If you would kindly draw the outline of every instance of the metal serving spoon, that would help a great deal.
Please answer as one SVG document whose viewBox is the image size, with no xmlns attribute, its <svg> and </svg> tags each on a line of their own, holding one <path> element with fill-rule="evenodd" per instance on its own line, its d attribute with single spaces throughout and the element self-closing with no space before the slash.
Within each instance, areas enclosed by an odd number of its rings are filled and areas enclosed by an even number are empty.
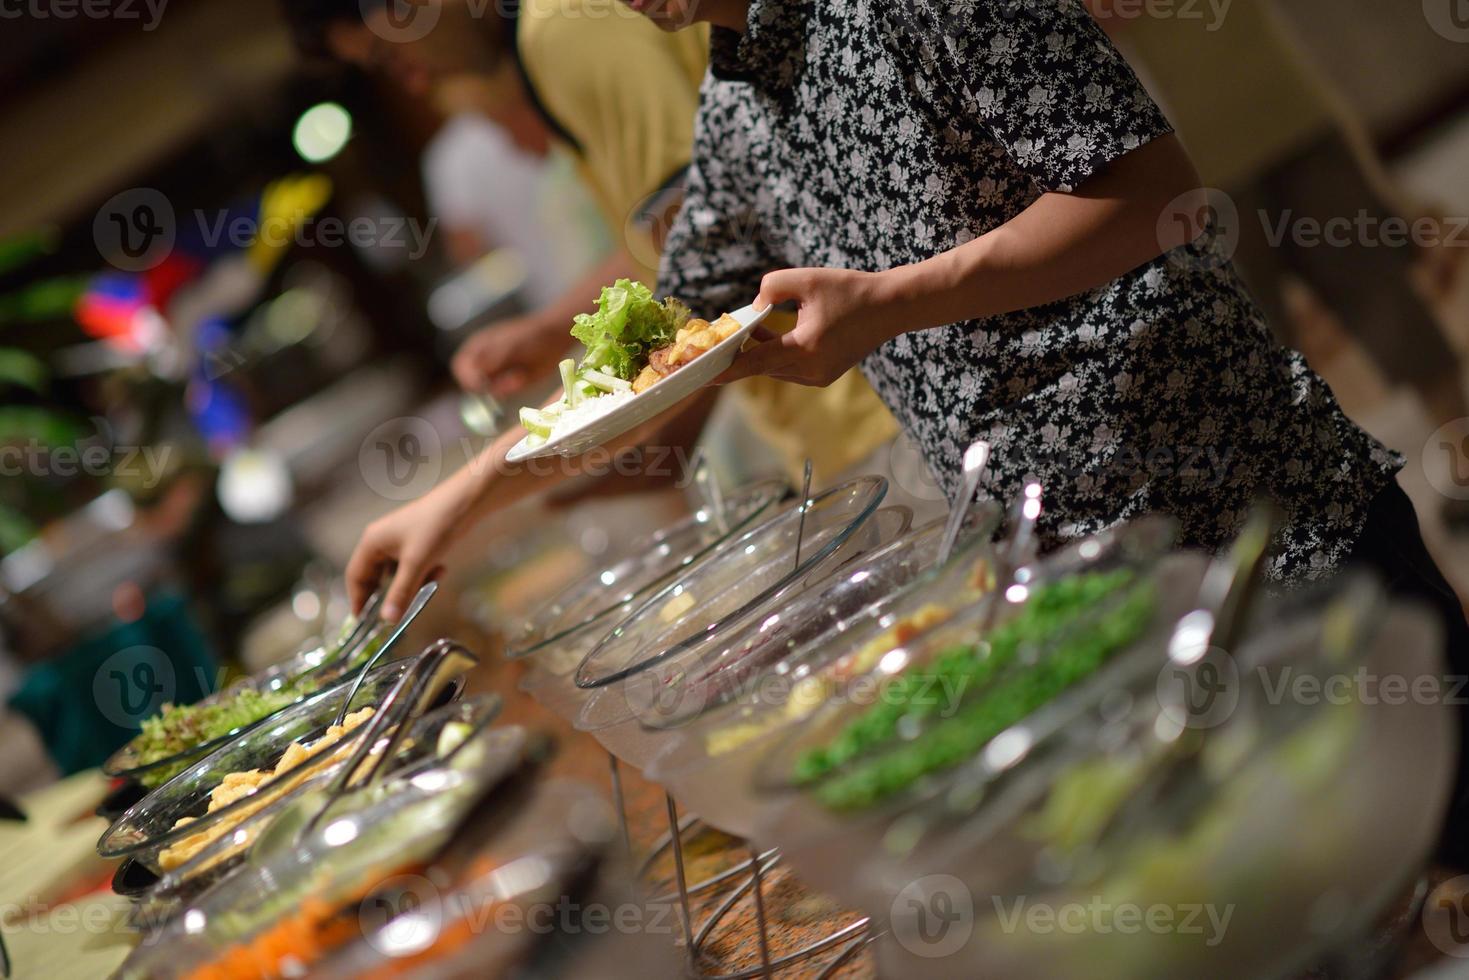
<svg viewBox="0 0 1469 980">
<path fill-rule="evenodd" d="M 937 567 L 946 564 L 958 539 L 963 523 L 969 512 L 980 481 L 987 466 L 991 453 L 991 445 L 981 439 L 969 446 L 964 453 L 962 464 L 963 472 L 962 488 L 960 494 L 953 502 L 936 561 Z"/>
<path fill-rule="evenodd" d="M 406 612 L 380 649 L 376 652 L 358 672 L 352 687 L 342 704 L 333 724 L 340 726 L 343 722 L 351 704 L 369 671 L 375 666 L 400 638 L 439 588 L 437 582 L 431 581 L 423 586 L 415 596 Z"/>
</svg>

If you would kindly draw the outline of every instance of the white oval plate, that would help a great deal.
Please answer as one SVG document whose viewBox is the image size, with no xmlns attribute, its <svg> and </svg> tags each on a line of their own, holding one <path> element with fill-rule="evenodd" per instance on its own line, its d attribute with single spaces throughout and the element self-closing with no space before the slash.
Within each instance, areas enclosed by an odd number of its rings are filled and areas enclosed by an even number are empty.
<svg viewBox="0 0 1469 980">
<path fill-rule="evenodd" d="M 728 368 L 753 329 L 769 315 L 770 307 L 757 311 L 751 304 L 730 314 L 743 325 L 741 329 L 692 361 L 615 408 L 577 428 L 560 434 L 535 447 L 528 446 L 529 433 L 507 453 L 506 462 L 513 463 L 552 455 L 574 456 L 607 442 L 638 426 L 695 393 Z"/>
</svg>

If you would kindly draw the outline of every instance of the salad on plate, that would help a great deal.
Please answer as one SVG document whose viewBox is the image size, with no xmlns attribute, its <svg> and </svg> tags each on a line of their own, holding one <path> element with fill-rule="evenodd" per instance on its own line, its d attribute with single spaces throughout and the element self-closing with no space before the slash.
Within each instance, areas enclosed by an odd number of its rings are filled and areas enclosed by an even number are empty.
<svg viewBox="0 0 1469 980">
<path fill-rule="evenodd" d="M 587 349 L 580 363 L 570 358 L 559 363 L 564 392 L 561 399 L 543 408 L 522 407 L 519 420 L 528 433 L 526 444 L 533 449 L 564 433 L 578 429 L 618 407 L 701 356 L 744 327 L 733 315 L 726 314 L 713 323 L 694 317 L 688 307 L 673 297 L 659 301 L 645 284 L 621 278 L 602 290 L 596 312 L 577 315 L 570 334 Z"/>
</svg>

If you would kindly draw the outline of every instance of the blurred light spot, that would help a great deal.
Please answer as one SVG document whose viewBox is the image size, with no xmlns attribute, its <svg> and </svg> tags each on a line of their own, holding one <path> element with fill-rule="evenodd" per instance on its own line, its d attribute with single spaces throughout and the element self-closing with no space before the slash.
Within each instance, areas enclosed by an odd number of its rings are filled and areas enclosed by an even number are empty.
<svg viewBox="0 0 1469 980">
<path fill-rule="evenodd" d="M 352 119 L 347 110 L 336 102 L 323 102 L 308 108 L 298 119 L 293 132 L 293 145 L 300 156 L 308 162 L 315 163 L 324 162 L 334 157 L 344 148 L 352 133 Z"/>
<path fill-rule="evenodd" d="M 303 621 L 314 622 L 321 614 L 321 604 L 320 599 L 313 591 L 304 590 L 293 596 L 292 607 L 296 616 Z"/>
<path fill-rule="evenodd" d="M 244 524 L 269 522 L 283 514 L 292 502 L 293 492 L 290 474 L 282 460 L 273 454 L 243 447 L 233 452 L 224 460 L 218 480 L 217 495 L 224 512 L 233 521 Z"/>
<path fill-rule="evenodd" d="M 1015 728 L 1004 732 L 992 740 L 985 750 L 984 759 L 987 765 L 994 771 L 1002 771 L 1011 767 L 1024 758 L 1033 744 L 1033 738 L 1029 730 L 1024 728 Z"/>
<path fill-rule="evenodd" d="M 330 824 L 323 830 L 323 839 L 329 846 L 336 847 L 344 845 L 356 839 L 360 830 L 353 819 L 341 819 Z"/>
<path fill-rule="evenodd" d="M 1195 610 L 1184 617 L 1176 627 L 1169 642 L 1168 655 L 1173 662 L 1183 665 L 1193 664 L 1201 659 L 1207 651 L 1214 626 L 1214 618 L 1207 610 Z"/>
</svg>

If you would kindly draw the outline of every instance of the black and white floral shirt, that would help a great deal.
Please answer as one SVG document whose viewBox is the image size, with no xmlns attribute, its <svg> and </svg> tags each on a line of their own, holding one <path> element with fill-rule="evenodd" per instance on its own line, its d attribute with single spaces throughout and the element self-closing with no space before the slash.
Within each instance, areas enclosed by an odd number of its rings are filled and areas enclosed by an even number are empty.
<svg viewBox="0 0 1469 980">
<path fill-rule="evenodd" d="M 1171 130 L 1123 60 L 1075 0 L 752 0 L 747 33 L 714 32 L 685 204 L 665 252 L 660 288 L 709 316 L 748 302 L 770 269 L 813 266 L 881 270 L 929 258 L 1002 225 L 1047 191 L 1071 191 L 1109 162 Z M 1256 496 L 1272 497 L 1287 519 L 1272 552 L 1271 578 L 1288 583 L 1324 575 L 1344 559 L 1359 533 L 1369 503 L 1402 462 L 1345 418 L 1329 389 L 1299 355 L 1276 345 L 1230 264 L 1197 245 L 1161 257 L 1094 291 L 1038 308 L 897 336 L 864 360 L 862 370 L 918 445 L 940 483 L 953 494 L 963 448 L 982 437 L 996 449 L 985 489 L 1000 499 L 1012 498 L 1022 480 L 1035 475 L 1045 486 L 1044 540 L 1052 545 L 1152 511 L 1177 518 L 1183 545 L 1217 548 L 1233 539 Z"/>
</svg>

